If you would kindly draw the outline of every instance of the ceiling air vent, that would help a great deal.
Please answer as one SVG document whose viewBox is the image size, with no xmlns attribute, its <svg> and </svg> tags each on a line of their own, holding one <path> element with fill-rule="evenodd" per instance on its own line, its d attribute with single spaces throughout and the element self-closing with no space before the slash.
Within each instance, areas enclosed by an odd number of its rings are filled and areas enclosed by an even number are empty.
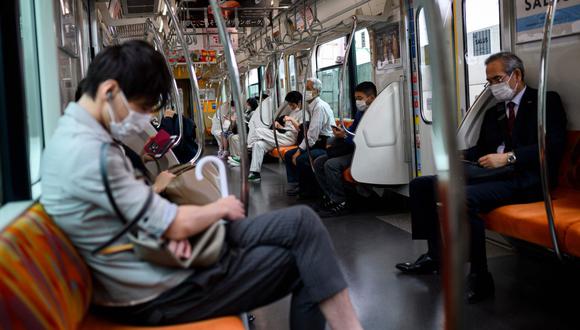
<svg viewBox="0 0 580 330">
<path fill-rule="evenodd" d="M 141 16 L 146 16 L 154 14 L 158 5 L 158 0 L 122 0 L 122 5 L 124 17 Z"/>
</svg>

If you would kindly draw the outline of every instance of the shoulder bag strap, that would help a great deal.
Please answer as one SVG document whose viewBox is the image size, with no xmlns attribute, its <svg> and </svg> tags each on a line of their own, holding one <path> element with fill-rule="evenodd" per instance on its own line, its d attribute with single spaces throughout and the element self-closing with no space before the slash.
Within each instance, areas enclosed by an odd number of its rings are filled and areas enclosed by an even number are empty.
<svg viewBox="0 0 580 330">
<path fill-rule="evenodd" d="M 125 223 L 124 227 L 106 242 L 99 246 L 91 252 L 93 255 L 97 254 L 112 244 L 132 229 L 143 216 L 152 203 L 154 191 L 150 190 L 150 191 L 144 205 L 132 221 L 128 221 L 124 215 L 123 215 L 113 197 L 108 177 L 107 164 L 107 154 L 111 143 L 106 142 L 102 144 L 100 152 L 100 172 L 102 181 L 104 185 L 106 194 L 117 216 Z"/>
</svg>

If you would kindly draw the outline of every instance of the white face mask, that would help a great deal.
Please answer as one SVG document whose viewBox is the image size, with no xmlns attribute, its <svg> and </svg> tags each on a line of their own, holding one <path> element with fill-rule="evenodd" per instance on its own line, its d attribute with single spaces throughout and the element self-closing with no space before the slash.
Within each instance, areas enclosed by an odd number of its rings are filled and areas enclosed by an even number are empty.
<svg viewBox="0 0 580 330">
<path fill-rule="evenodd" d="M 306 101 L 310 101 L 314 99 L 314 96 L 312 91 L 306 91 L 305 94 L 305 99 Z"/>
<path fill-rule="evenodd" d="M 113 112 L 112 98 L 108 98 L 108 106 L 107 110 L 111 119 L 109 124 L 111 136 L 115 139 L 119 140 L 141 132 L 150 124 L 151 116 L 150 114 L 144 114 L 131 109 L 125 96 L 121 90 L 119 94 L 129 114 L 120 122 L 117 121 L 114 110 Z"/>
<path fill-rule="evenodd" d="M 356 107 L 358 111 L 365 111 L 368 107 L 365 100 L 356 100 Z"/>
<path fill-rule="evenodd" d="M 502 102 L 512 100 L 515 95 L 517 87 L 517 85 L 516 84 L 516 89 L 512 89 L 509 85 L 508 83 L 511 79 L 513 72 L 507 82 L 502 82 L 497 84 L 491 85 L 490 86 L 491 91 L 497 101 Z"/>
</svg>

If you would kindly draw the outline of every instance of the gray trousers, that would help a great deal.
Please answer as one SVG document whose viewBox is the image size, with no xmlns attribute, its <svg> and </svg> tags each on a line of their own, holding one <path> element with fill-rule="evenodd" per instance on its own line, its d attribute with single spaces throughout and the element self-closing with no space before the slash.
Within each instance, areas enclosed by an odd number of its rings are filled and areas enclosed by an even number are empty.
<svg viewBox="0 0 580 330">
<path fill-rule="evenodd" d="M 127 307 L 107 308 L 103 312 L 134 324 L 155 325 L 163 325 L 185 323 L 220 316 L 240 314 L 271 303 L 292 292 L 290 323 L 291 329 L 325 329 L 325 320 L 317 304 L 331 297 L 346 288 L 347 286 L 328 233 L 318 217 L 310 208 L 303 206 L 289 208 L 272 212 L 250 219 L 232 222 L 228 225 L 227 236 L 227 247 L 218 263 L 206 269 L 195 269 L 192 275 L 176 288 L 171 289 L 152 301 L 137 306 Z"/>
<path fill-rule="evenodd" d="M 346 201 L 346 194 L 343 179 L 343 171 L 347 169 L 351 165 L 353 154 L 346 155 L 329 159 L 327 155 L 320 156 L 314 160 L 315 176 L 323 192 L 333 201 L 337 203 L 341 203 Z"/>
</svg>

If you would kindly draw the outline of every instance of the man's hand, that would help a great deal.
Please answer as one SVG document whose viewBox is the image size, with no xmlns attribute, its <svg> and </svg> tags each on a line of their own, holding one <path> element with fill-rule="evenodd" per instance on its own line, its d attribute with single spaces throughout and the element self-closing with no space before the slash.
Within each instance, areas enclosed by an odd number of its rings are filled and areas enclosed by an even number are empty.
<svg viewBox="0 0 580 330">
<path fill-rule="evenodd" d="M 156 193 L 160 193 L 164 191 L 168 185 L 176 176 L 176 175 L 171 173 L 168 171 L 163 171 L 157 176 L 154 184 L 153 185 L 153 189 Z"/>
<path fill-rule="evenodd" d="M 344 129 L 337 127 L 332 127 L 333 133 L 336 138 L 344 138 L 346 137 L 346 133 Z"/>
<path fill-rule="evenodd" d="M 296 153 L 292 156 L 292 163 L 295 165 L 293 166 L 297 166 L 297 159 L 301 154 L 301 152 L 299 148 Z"/>
<path fill-rule="evenodd" d="M 279 129 L 283 129 L 284 128 L 283 126 L 278 123 L 280 122 L 275 122 L 274 124 L 275 128 Z"/>
<path fill-rule="evenodd" d="M 224 219 L 233 221 L 238 220 L 244 219 L 246 217 L 245 213 L 244 206 L 241 201 L 231 194 L 229 197 L 222 198 L 215 202 L 218 209 L 224 212 Z"/>
<path fill-rule="evenodd" d="M 496 153 L 494 154 L 489 154 L 482 157 L 478 160 L 479 165 L 485 168 L 497 168 L 505 166 L 508 164 L 508 157 L 507 153 L 499 154 L 500 153 Z"/>
<path fill-rule="evenodd" d="M 178 240 L 180 241 L 172 240 L 170 241 L 168 245 L 168 249 L 178 258 L 187 259 L 192 256 L 191 255 L 192 251 L 192 247 L 190 243 L 187 239 L 183 239 L 185 240 Z"/>
</svg>

